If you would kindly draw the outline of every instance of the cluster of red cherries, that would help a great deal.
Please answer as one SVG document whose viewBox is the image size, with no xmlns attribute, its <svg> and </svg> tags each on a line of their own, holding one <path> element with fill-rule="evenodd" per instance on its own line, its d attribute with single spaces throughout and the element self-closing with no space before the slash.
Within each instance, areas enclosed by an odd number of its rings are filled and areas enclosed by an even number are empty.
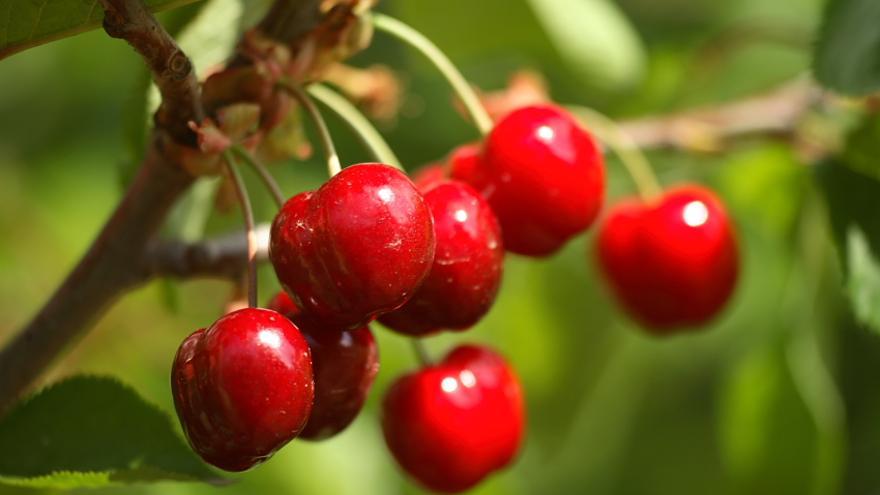
<svg viewBox="0 0 880 495">
<path fill-rule="evenodd" d="M 379 368 L 378 352 L 369 324 L 376 320 L 389 329 L 413 337 L 470 329 L 490 310 L 500 285 L 505 251 L 532 257 L 548 257 L 595 222 L 604 199 L 605 175 L 601 152 L 591 136 L 564 110 L 550 105 L 523 107 L 499 120 L 483 144 L 459 147 L 444 164 L 430 166 L 411 178 L 387 165 L 372 163 L 348 166 L 315 191 L 302 193 L 288 200 L 273 221 L 269 256 L 283 289 L 265 308 L 248 308 L 231 313 L 184 339 L 172 367 L 174 404 L 190 444 L 206 461 L 224 470 L 241 471 L 262 462 L 295 437 L 316 441 L 339 433 L 357 417 Z M 460 345 L 438 363 L 423 363 L 419 370 L 398 379 L 384 395 L 382 423 L 386 444 L 402 468 L 426 488 L 458 493 L 514 460 L 525 433 L 524 397 L 515 371 L 498 353 L 484 346 Z M 735 287 L 738 265 L 736 239 L 722 205 L 713 193 L 699 186 L 684 186 L 649 201 L 627 200 L 608 212 L 598 235 L 598 260 L 614 294 L 630 314 L 652 333 L 665 334 L 701 325 L 718 313 Z"/>
</svg>

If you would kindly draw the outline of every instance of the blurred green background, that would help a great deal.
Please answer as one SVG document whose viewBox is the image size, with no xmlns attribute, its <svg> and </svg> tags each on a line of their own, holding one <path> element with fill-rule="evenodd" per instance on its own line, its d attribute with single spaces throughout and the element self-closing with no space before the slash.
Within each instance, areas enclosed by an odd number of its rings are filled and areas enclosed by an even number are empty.
<svg viewBox="0 0 880 495">
<path fill-rule="evenodd" d="M 474 493 L 707 494 L 866 494 L 880 491 L 880 472 L 874 463 L 880 451 L 879 341 L 854 323 L 840 289 L 840 271 L 810 169 L 788 145 L 772 140 L 748 139 L 712 155 L 653 153 L 649 155 L 664 184 L 691 180 L 711 185 L 726 201 L 738 226 L 745 270 L 734 298 L 716 324 L 702 332 L 661 340 L 645 337 L 614 305 L 594 268 L 593 231 L 577 239 L 551 260 L 537 261 L 508 256 L 503 288 L 491 314 L 471 332 L 429 339 L 429 348 L 437 357 L 461 340 L 485 342 L 502 351 L 518 369 L 528 397 L 529 436 L 517 464 L 480 485 Z M 481 88 L 500 89 L 514 71 L 527 67 L 545 75 L 556 101 L 589 105 L 621 120 L 747 96 L 801 75 L 809 69 L 811 44 L 822 9 L 822 0 L 619 0 L 386 0 L 378 7 L 428 34 Z M 136 54 L 123 43 L 97 31 L 20 53 L 0 63 L 0 343 L 10 337 L 37 310 L 86 248 L 122 193 L 121 181 L 137 158 L 133 150 L 144 100 L 144 71 Z M 172 494 L 194 493 L 387 494 L 420 492 L 399 473 L 382 440 L 376 408 L 390 382 L 416 365 L 406 340 L 377 327 L 383 365 L 364 413 L 344 434 L 319 444 L 294 441 L 263 466 L 234 477 L 236 484 L 221 488 L 191 483 L 143 484 L 100 489 L 97 493 Z M 46 383 L 79 372 L 117 376 L 149 400 L 173 414 L 169 385 L 170 362 L 182 338 L 217 318 L 232 288 L 223 281 L 188 281 L 176 285 L 156 281 L 123 298 L 44 378 Z M 477 137 L 475 132 L 453 109 L 447 85 L 418 55 L 379 33 L 371 47 L 352 61 L 357 65 L 385 63 L 396 70 L 408 89 L 399 119 L 381 130 L 410 169 L 445 155 L 453 146 Z M 324 178 L 323 166 L 315 159 L 273 167 L 287 194 L 317 186 Z M 343 125 L 330 118 L 344 163 L 370 159 Z M 247 25 L 265 2 L 208 1 L 233 24 L 245 4 Z M 615 160 L 608 159 L 610 201 L 632 192 L 631 184 Z M 230 33 L 193 41 L 209 60 L 229 41 Z M 225 232 L 238 224 L 238 214 L 213 213 L 206 232 Z M 248 176 L 260 219 L 271 219 L 273 205 Z M 261 287 L 264 299 L 278 288 L 270 268 L 262 267 Z M 162 15 L 167 24 L 179 23 L 186 11 Z M 220 21 L 206 29 L 212 35 L 224 25 Z M 20 491 L 0 486 L 0 494 Z"/>
</svg>

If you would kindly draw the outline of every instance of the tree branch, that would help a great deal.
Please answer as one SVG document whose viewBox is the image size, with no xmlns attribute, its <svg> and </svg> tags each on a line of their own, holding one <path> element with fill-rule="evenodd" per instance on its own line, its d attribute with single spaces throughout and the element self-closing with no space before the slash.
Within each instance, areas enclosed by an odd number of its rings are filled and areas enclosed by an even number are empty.
<svg viewBox="0 0 880 495">
<path fill-rule="evenodd" d="M 204 117 L 200 95 L 199 84 L 191 62 L 175 41 L 146 8 L 141 0 L 100 0 L 105 11 L 104 28 L 109 36 L 126 40 L 141 56 L 150 69 L 162 97 L 162 102 L 154 117 L 157 128 L 166 129 L 178 142 L 192 146 L 196 143 L 194 134 L 188 126 L 189 121 L 201 122 Z"/>
<path fill-rule="evenodd" d="M 168 277 L 182 279 L 201 277 L 239 280 L 247 267 L 247 244 L 243 231 L 236 231 L 214 238 L 192 243 L 188 243 L 175 240 L 159 241 L 152 244 L 144 257 L 141 275 L 143 281 L 147 281 L 155 277 Z M 256 226 L 257 248 L 257 260 L 262 261 L 268 260 L 269 228 L 268 223 Z"/>
<path fill-rule="evenodd" d="M 621 123 L 621 128 L 640 149 L 679 149 L 695 151 L 716 151 L 722 148 L 726 140 L 755 134 L 783 136 L 791 135 L 806 112 L 822 99 L 822 91 L 807 79 L 799 79 L 768 93 L 725 104 L 709 106 L 673 114 L 634 120 Z"/>
<path fill-rule="evenodd" d="M 121 294 L 139 282 L 135 272 L 126 269 L 133 259 L 141 257 L 147 242 L 160 227 L 177 198 L 188 188 L 193 179 L 164 155 L 164 146 L 158 144 L 150 148 L 138 175 L 129 188 L 124 198 L 85 255 L 45 305 L 22 331 L 0 351 L 0 412 L 7 408 L 52 361 L 72 342 L 78 339 L 112 304 Z"/>
<path fill-rule="evenodd" d="M 109 35 L 126 40 L 144 58 L 162 95 L 162 102 L 155 116 L 155 130 L 139 172 L 110 218 L 84 256 L 49 300 L 18 335 L 12 338 L 0 352 L 0 415 L 4 412 L 67 347 L 76 340 L 125 292 L 157 275 L 184 276 L 220 273 L 223 260 L 236 258 L 237 246 L 214 251 L 195 246 L 156 244 L 154 238 L 175 202 L 192 184 L 194 179 L 182 166 L 184 159 L 198 157 L 195 135 L 188 125 L 190 121 L 202 122 L 204 102 L 191 63 L 172 38 L 145 8 L 141 0 L 101 0 L 105 13 L 105 29 Z M 276 4 L 286 4 L 292 13 L 298 9 L 317 9 L 315 0 L 277 0 Z M 317 26 L 319 19 L 309 15 L 299 24 L 296 33 L 306 33 Z M 230 247 L 239 241 L 229 241 Z"/>
</svg>

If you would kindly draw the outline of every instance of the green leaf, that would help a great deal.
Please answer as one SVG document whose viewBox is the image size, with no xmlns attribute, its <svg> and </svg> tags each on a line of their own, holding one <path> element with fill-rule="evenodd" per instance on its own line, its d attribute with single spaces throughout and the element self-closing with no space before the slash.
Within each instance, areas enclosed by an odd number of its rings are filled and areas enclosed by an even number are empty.
<svg viewBox="0 0 880 495">
<path fill-rule="evenodd" d="M 530 5 L 549 38 L 569 69 L 584 83 L 601 89 L 614 88 L 625 89 L 639 82 L 645 66 L 645 56 L 643 46 L 635 30 L 616 4 L 605 0 L 529 0 Z"/>
<path fill-rule="evenodd" d="M 854 313 L 861 323 L 867 325 L 875 331 L 880 332 L 880 264 L 880 214 L 880 181 L 858 172 L 838 160 L 817 166 L 816 177 L 825 196 L 833 234 L 844 269 L 847 293 Z"/>
<path fill-rule="evenodd" d="M 877 331 L 880 331 L 880 263 L 872 251 L 864 232 L 857 227 L 850 227 L 847 234 L 846 247 L 846 256 L 848 261 L 846 274 L 847 286 L 847 292 L 850 299 L 852 308 L 858 321 Z"/>
<path fill-rule="evenodd" d="M 26 49 L 94 29 L 101 25 L 104 13 L 98 0 L 9 0 L 0 5 L 0 19 L 6 19 L 0 25 L 0 59 L 4 58 Z M 147 7 L 152 11 L 166 10 L 194 2 L 198 0 L 143 0 Z"/>
<path fill-rule="evenodd" d="M 169 416 L 137 395 L 135 391 L 112 378 L 103 377 L 77 376 L 50 386 L 18 406 L 0 421 L 0 484 L 29 487 L 63 489 L 104 486 L 109 484 L 168 480 L 221 482 L 220 478 L 203 464 L 176 434 Z"/>
<path fill-rule="evenodd" d="M 847 139 L 844 156 L 844 161 L 850 168 L 874 178 L 880 180 L 880 136 L 880 116 L 874 115 L 864 119 L 859 126 L 850 133 Z"/>
<path fill-rule="evenodd" d="M 864 95 L 880 89 L 880 13 L 880 3 L 876 0 L 832 0 L 826 9 L 823 26 L 815 52 L 814 71 L 819 82 L 831 89 L 850 95 Z"/>
</svg>

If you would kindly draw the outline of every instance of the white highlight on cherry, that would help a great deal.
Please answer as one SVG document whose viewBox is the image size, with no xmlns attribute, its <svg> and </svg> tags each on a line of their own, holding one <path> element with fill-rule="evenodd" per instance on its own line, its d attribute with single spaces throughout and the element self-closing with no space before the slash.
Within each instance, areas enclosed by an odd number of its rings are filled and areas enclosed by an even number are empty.
<svg viewBox="0 0 880 495">
<path fill-rule="evenodd" d="M 456 379 L 452 377 L 444 377 L 441 382 L 441 388 L 444 392 L 448 393 L 452 393 L 458 389 L 458 383 Z"/>
<path fill-rule="evenodd" d="M 538 128 L 536 132 L 539 139 L 543 141 L 548 143 L 552 141 L 555 137 L 555 130 L 547 125 L 543 125 Z"/>
<path fill-rule="evenodd" d="M 459 375 L 459 379 L 464 387 L 470 388 L 476 385 L 476 378 L 473 373 L 469 370 L 463 370 Z"/>
<path fill-rule="evenodd" d="M 454 212 L 454 217 L 456 221 L 462 223 L 467 221 L 468 219 L 468 212 L 463 209 L 459 209 Z"/>
<path fill-rule="evenodd" d="M 385 203 L 390 203 L 395 199 L 395 195 L 393 191 L 388 187 L 383 187 L 377 190 L 377 194 L 380 200 Z"/>
<path fill-rule="evenodd" d="M 685 224 L 692 227 L 698 227 L 703 225 L 708 221 L 709 213 L 707 207 L 703 202 L 695 200 L 685 205 L 682 215 Z"/>
<path fill-rule="evenodd" d="M 261 330 L 258 334 L 258 338 L 259 342 L 271 348 L 276 349 L 281 348 L 281 339 L 280 335 L 276 332 L 271 330 Z"/>
</svg>

